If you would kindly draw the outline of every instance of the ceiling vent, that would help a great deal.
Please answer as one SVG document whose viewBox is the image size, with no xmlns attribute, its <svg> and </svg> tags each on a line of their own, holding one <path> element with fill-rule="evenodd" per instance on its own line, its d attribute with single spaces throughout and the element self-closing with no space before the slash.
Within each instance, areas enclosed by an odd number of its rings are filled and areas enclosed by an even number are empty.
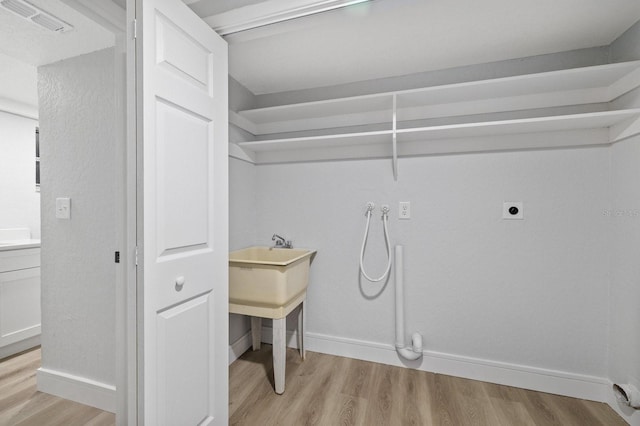
<svg viewBox="0 0 640 426">
<path fill-rule="evenodd" d="M 0 5 L 6 9 L 17 15 L 51 31 L 61 33 L 69 31 L 73 29 L 71 25 L 27 2 L 23 0 L 0 0 Z"/>
</svg>

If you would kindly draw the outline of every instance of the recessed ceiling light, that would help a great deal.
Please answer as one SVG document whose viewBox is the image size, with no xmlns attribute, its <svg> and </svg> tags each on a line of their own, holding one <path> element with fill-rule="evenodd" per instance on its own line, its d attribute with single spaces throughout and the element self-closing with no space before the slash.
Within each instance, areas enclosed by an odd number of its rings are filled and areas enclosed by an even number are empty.
<svg viewBox="0 0 640 426">
<path fill-rule="evenodd" d="M 62 33 L 73 30 L 73 27 L 69 24 L 54 16 L 23 0 L 0 0 L 0 6 L 1 6 L 15 14 L 53 32 Z"/>
</svg>

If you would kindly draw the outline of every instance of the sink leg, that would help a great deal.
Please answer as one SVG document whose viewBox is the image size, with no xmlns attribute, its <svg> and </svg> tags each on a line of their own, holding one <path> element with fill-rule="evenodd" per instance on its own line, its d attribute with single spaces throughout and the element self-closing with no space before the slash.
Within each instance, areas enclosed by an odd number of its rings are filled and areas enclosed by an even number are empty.
<svg viewBox="0 0 640 426">
<path fill-rule="evenodd" d="M 275 390 L 278 395 L 284 393 L 285 387 L 285 377 L 286 355 L 286 317 L 279 319 L 273 319 L 273 360 L 274 374 Z"/>
<path fill-rule="evenodd" d="M 303 301 L 300 306 L 298 313 L 298 331 L 297 335 L 298 339 L 298 346 L 301 358 L 304 360 L 305 359 L 306 351 L 304 346 L 305 328 L 305 317 L 304 313 L 305 301 Z"/>
<path fill-rule="evenodd" d="M 261 328 L 262 318 L 258 317 L 251 317 L 251 327 L 252 343 L 252 347 L 253 351 L 260 350 L 261 342 Z"/>
</svg>

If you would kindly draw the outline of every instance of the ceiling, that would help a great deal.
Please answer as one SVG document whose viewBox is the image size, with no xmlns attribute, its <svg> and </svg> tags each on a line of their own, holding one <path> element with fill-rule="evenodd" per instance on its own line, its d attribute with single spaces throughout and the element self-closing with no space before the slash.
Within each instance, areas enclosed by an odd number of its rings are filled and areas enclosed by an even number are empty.
<svg viewBox="0 0 640 426">
<path fill-rule="evenodd" d="M 347 7 L 228 35 L 230 74 L 254 93 L 261 94 L 327 86 L 454 67 L 591 47 L 608 45 L 640 18 L 640 0 L 634 0 L 386 0 L 372 0 Z M 48 32 L 0 8 L 0 67 L 5 67 L 7 57 L 35 66 L 53 62 L 113 45 L 113 35 L 65 4 L 63 0 L 28 0 L 74 26 L 74 31 L 61 34 Z M 338 3 L 333 0 L 184 0 L 201 17 L 210 23 L 230 14 L 249 15 L 279 7 L 292 7 L 298 5 Z M 117 4 L 124 5 L 126 0 L 111 0 Z"/>
<path fill-rule="evenodd" d="M 230 74 L 254 93 L 261 94 L 326 86 L 414 73 L 591 47 L 608 45 L 640 18 L 640 0 L 634 0 L 414 0 L 374 0 L 328 12 L 228 35 Z M 259 3 L 297 3 L 291 0 L 256 1 L 186 0 L 190 7 L 209 22 L 234 7 L 252 8 Z"/>
<path fill-rule="evenodd" d="M 29 3 L 41 8 L 73 26 L 74 30 L 63 33 L 56 33 L 42 28 L 22 18 L 15 15 L 3 8 L 0 8 L 0 53 L 4 54 L 31 65 L 37 66 L 54 62 L 81 54 L 87 53 L 114 45 L 114 37 L 112 33 L 97 25 L 80 13 L 58 0 L 29 0 Z"/>
<path fill-rule="evenodd" d="M 114 45 L 114 35 L 107 31 L 59 0 L 28 0 L 31 4 L 40 7 L 47 12 L 72 25 L 74 30 L 63 33 L 55 33 L 40 27 L 0 7 L 0 97 L 9 100 L 33 106 L 37 105 L 37 80 L 36 67 L 105 48 Z"/>
</svg>

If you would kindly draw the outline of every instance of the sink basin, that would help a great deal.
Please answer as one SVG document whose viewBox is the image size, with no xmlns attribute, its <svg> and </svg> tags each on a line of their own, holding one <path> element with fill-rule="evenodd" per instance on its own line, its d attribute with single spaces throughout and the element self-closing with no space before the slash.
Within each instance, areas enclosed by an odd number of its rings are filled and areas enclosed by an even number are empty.
<svg viewBox="0 0 640 426">
<path fill-rule="evenodd" d="M 251 247 L 229 253 L 229 302 L 233 304 L 276 307 L 284 305 L 304 293 L 308 285 L 309 269 L 312 258 L 317 251 L 306 249 L 284 249 L 265 247 Z"/>
</svg>

